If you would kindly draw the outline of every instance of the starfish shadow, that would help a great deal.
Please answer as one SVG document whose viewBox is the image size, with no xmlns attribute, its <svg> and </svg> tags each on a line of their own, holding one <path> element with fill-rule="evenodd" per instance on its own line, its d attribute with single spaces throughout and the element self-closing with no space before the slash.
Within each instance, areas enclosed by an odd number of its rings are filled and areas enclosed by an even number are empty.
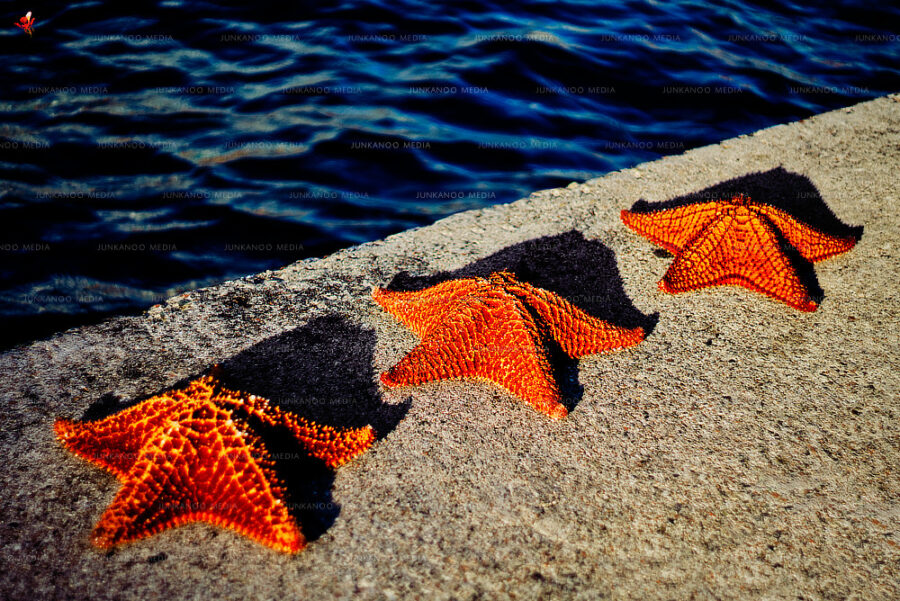
<svg viewBox="0 0 900 601">
<path fill-rule="evenodd" d="M 424 276 L 413 276 L 405 272 L 398 273 L 387 287 L 393 290 L 420 290 L 441 282 L 459 278 L 486 277 L 496 271 L 504 270 L 514 273 L 518 279 L 555 293 L 591 315 L 616 325 L 631 328 L 641 326 L 649 336 L 658 321 L 658 313 L 645 315 L 636 309 L 625 292 L 617 267 L 614 252 L 597 240 L 586 240 L 580 231 L 572 230 L 561 234 L 537 238 L 508 247 L 457 270 Z M 552 339 L 547 345 L 554 368 L 554 375 L 563 395 L 563 404 L 571 411 L 582 397 L 583 389 L 578 380 L 577 361 L 570 359 Z"/>
<path fill-rule="evenodd" d="M 226 386 L 247 391 L 266 398 L 282 409 L 319 423 L 339 428 L 357 428 L 371 425 L 380 440 L 393 430 L 409 410 L 409 403 L 393 405 L 382 403 L 372 367 L 372 358 L 376 340 L 374 331 L 364 329 L 339 316 L 328 316 L 315 319 L 300 327 L 264 340 L 221 363 L 222 381 Z M 335 473 L 319 461 L 308 456 L 289 433 L 281 430 L 264 439 L 276 462 L 276 470 L 285 482 L 289 505 L 308 541 L 316 540 L 333 524 L 340 512 L 340 506 L 333 501 L 331 494 Z"/>
<path fill-rule="evenodd" d="M 409 404 L 388 405 L 381 402 L 372 367 L 372 356 L 375 346 L 375 334 L 336 316 L 327 316 L 262 341 L 224 361 L 216 375 L 225 387 L 240 390 L 269 399 L 272 404 L 318 423 L 340 428 L 357 428 L 371 424 L 380 440 L 394 429 L 409 409 Z M 275 464 L 275 470 L 285 486 L 288 508 L 299 523 L 307 541 L 316 540 L 333 524 L 341 510 L 331 496 L 335 473 L 320 461 L 308 456 L 286 428 L 266 426 L 253 422 L 254 432 L 261 437 Z M 153 396 L 125 402 L 112 393 L 103 396 L 88 408 L 81 419 L 95 420 L 104 418 Z M 183 387 L 200 374 L 183 379 L 166 390 Z"/>
<path fill-rule="evenodd" d="M 816 187 L 808 177 L 780 167 L 766 171 L 749 173 L 691 193 L 660 202 L 651 203 L 641 199 L 634 204 L 630 211 L 645 212 L 678 207 L 694 203 L 730 198 L 742 193 L 757 202 L 764 202 L 789 213 L 801 221 L 829 235 L 854 237 L 858 241 L 862 236 L 864 227 L 847 225 L 838 218 L 827 205 Z M 798 251 L 777 231 L 779 242 L 815 302 L 820 304 L 825 296 L 820 286 L 812 263 L 802 257 Z M 654 254 L 663 257 L 672 257 L 671 253 L 662 249 L 655 249 Z"/>
</svg>

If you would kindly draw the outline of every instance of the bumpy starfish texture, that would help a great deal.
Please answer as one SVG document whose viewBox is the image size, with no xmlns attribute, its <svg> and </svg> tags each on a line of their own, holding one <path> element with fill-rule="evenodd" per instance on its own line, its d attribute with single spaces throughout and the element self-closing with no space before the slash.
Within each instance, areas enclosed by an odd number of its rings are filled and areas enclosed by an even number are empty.
<svg viewBox="0 0 900 601">
<path fill-rule="evenodd" d="M 753 202 L 749 197 L 738 195 L 729 200 L 719 200 L 648 212 L 621 211 L 621 220 L 631 229 L 673 253 L 676 257 L 658 286 L 665 292 L 678 293 L 716 285 L 739 285 L 772 297 L 802 311 L 815 311 L 817 306 L 784 249 L 782 240 L 786 240 L 807 261 L 816 262 L 850 250 L 856 243 L 856 237 L 828 235 L 798 220 L 784 211 L 763 203 Z"/>
<path fill-rule="evenodd" d="M 572 358 L 635 345 L 645 338 L 643 329 L 618 327 L 591 316 L 554 293 L 517 280 L 513 274 L 501 271 L 484 278 L 459 279 L 442 283 L 420 291 L 392 291 L 376 288 L 373 292 L 373 299 L 421 338 L 420 344 L 380 378 L 387 387 L 414 385 L 437 380 L 471 377 L 485 378 L 505 388 L 551 418 L 560 419 L 568 413 L 561 401 L 561 392 L 553 376 L 547 339 L 555 340 L 563 352 Z"/>
<path fill-rule="evenodd" d="M 286 428 L 307 453 L 333 469 L 369 449 L 375 438 L 370 427 L 340 430 L 317 424 L 269 404 L 266 399 L 222 387 L 212 374 L 190 382 L 185 388 L 168 391 L 104 419 L 88 423 L 57 419 L 54 430 L 62 444 L 75 454 L 115 474 L 124 484 L 93 530 L 92 542 L 103 548 L 149 536 L 167 528 L 193 521 L 203 521 L 232 529 L 274 549 L 293 553 L 305 547 L 305 538 L 286 507 L 284 487 L 274 471 L 274 463 L 262 439 L 253 431 L 261 427 Z"/>
</svg>

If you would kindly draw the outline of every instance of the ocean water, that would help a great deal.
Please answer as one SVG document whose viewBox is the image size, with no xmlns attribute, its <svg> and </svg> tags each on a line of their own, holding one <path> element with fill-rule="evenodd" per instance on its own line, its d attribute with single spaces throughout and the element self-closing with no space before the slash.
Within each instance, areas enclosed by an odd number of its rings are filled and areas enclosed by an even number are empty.
<svg viewBox="0 0 900 601">
<path fill-rule="evenodd" d="M 111 315 L 137 312 L 182 291 L 271 268 L 423 224 L 461 210 L 512 201 L 540 189 L 568 184 L 669 154 L 900 90 L 900 7 L 870 2 L 527 1 L 508 2 L 316 1 L 289 6 L 264 1 L 229 7 L 201 1 L 43 2 L 28 7 L 35 19 L 32 38 L 13 25 L 22 15 L 9 11 L 0 37 L 0 348 Z"/>
</svg>

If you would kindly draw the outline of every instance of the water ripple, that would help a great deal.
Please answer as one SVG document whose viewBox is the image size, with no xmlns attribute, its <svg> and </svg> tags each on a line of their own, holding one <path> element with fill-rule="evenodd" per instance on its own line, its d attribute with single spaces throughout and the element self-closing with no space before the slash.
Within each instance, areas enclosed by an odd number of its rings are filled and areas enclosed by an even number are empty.
<svg viewBox="0 0 900 601">
<path fill-rule="evenodd" d="M 103 315 L 139 310 L 170 294 L 370 240 L 459 211 L 514 200 L 534 190 L 559 185 L 898 90 L 900 40 L 888 27 L 899 20 L 900 8 L 858 1 L 827 7 L 757 1 L 659 3 L 642 0 L 607 3 L 582 1 L 458 2 L 449 7 L 410 1 L 350 0 L 286 5 L 263 1 L 245 7 L 167 0 L 118 6 L 102 2 L 47 2 L 37 12 L 33 39 L 11 26 L 0 33 L 0 110 L 0 218 L 0 317 L 7 345 Z"/>
</svg>

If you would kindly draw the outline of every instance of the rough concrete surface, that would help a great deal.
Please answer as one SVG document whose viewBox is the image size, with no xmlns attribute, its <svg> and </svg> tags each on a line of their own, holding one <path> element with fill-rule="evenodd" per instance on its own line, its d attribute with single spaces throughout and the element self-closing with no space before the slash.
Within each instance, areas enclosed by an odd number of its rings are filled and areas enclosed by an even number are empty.
<svg viewBox="0 0 900 601">
<path fill-rule="evenodd" d="M 0 599 L 333 599 L 337 598 L 882 599 L 900 599 L 900 347 L 898 340 L 900 96 L 890 96 L 645 164 L 564 189 L 542 191 L 514 203 L 463 213 L 378 241 L 174 298 L 144 314 L 73 330 L 0 356 L 2 474 L 0 478 Z M 200 523 L 183 526 L 107 552 L 91 547 L 89 532 L 120 486 L 114 477 L 69 453 L 53 438 L 54 418 L 98 418 L 204 371 L 221 362 L 226 383 L 270 398 L 287 409 L 337 425 L 373 424 L 381 435 L 372 450 L 333 474 L 297 488 L 296 514 L 312 543 L 298 555 L 279 554 L 231 531 Z M 452 276 L 488 273 L 502 266 L 563 295 L 599 317 L 653 329 L 642 344 L 559 367 L 572 413 L 554 423 L 498 387 L 479 381 L 443 382 L 405 389 L 380 390 L 377 377 L 417 344 L 415 336 L 369 299 L 372 286 L 417 287 Z M 804 273 L 824 293 L 819 311 L 805 314 L 743 288 L 725 287 L 667 296 L 656 287 L 672 258 L 619 223 L 619 211 L 637 203 L 726 194 L 734 190 L 780 205 L 826 230 L 862 232 L 857 247 Z"/>
</svg>

